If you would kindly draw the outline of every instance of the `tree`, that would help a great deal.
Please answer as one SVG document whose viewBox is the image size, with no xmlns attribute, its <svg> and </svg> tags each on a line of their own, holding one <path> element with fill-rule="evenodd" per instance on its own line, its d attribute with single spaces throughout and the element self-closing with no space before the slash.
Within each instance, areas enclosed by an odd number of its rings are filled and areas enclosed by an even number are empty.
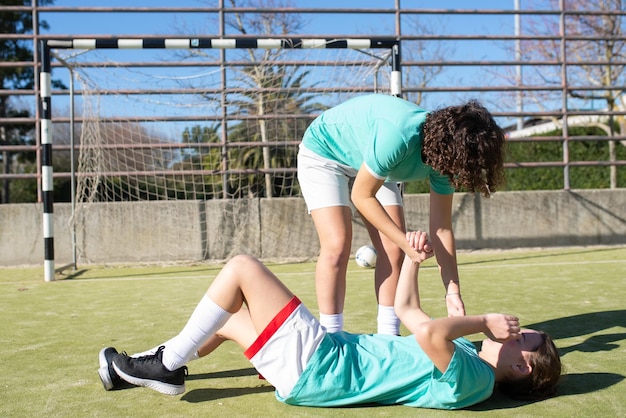
<svg viewBox="0 0 626 418">
<path fill-rule="evenodd" d="M 174 164 L 173 168 L 184 173 L 187 170 L 203 170 L 211 173 L 220 171 L 222 162 L 220 147 L 203 147 L 198 144 L 218 144 L 222 141 L 219 134 L 220 128 L 220 124 L 216 123 L 210 126 L 206 126 L 196 125 L 190 128 L 184 128 L 182 142 L 190 146 L 182 151 L 181 161 Z M 177 196 L 177 198 L 192 199 L 210 199 L 221 198 L 223 191 L 223 185 L 221 175 L 211 174 L 202 176 L 190 174 L 183 174 L 177 185 L 172 189 L 185 191 L 185 196 Z"/>
<path fill-rule="evenodd" d="M 424 105 L 424 93 L 422 89 L 432 84 L 444 71 L 444 65 L 430 65 L 426 66 L 422 65 L 416 66 L 406 64 L 412 62 L 416 63 L 431 62 L 444 62 L 449 57 L 454 55 L 454 48 L 449 44 L 438 42 L 429 42 L 422 40 L 402 42 L 402 55 L 403 67 L 402 71 L 403 79 L 403 85 L 412 87 L 416 91 L 405 94 L 406 99 L 420 105 Z M 444 21 L 433 22 L 433 17 L 429 15 L 427 22 L 417 16 L 411 16 L 407 22 L 408 29 L 404 29 L 403 32 L 409 33 L 415 36 L 436 34 L 436 30 L 431 28 L 444 27 L 447 23 Z"/>
<path fill-rule="evenodd" d="M 285 65 L 280 61 L 286 51 L 279 49 L 246 49 L 228 52 L 237 55 L 252 65 L 232 69 L 230 85 L 242 88 L 247 91 L 237 95 L 230 95 L 227 105 L 229 114 L 249 116 L 249 120 L 233 122 L 219 128 L 226 129 L 229 143 L 238 142 L 268 142 L 272 139 L 289 139 L 299 141 L 310 121 L 296 118 L 265 119 L 265 115 L 280 115 L 309 114 L 322 110 L 323 106 L 316 102 L 314 96 L 303 95 L 299 89 L 305 85 L 309 72 L 296 65 Z M 253 146 L 228 149 L 222 153 L 230 170 L 241 170 L 245 173 L 224 185 L 228 195 L 233 197 L 254 196 L 292 196 L 297 185 L 292 175 L 288 180 L 269 174 L 245 174 L 252 170 L 294 167 L 297 153 L 297 146 Z M 292 35 L 298 33 L 304 25 L 301 14 L 273 12 L 261 13 L 238 13 L 228 14 L 225 23 L 228 34 L 265 36 L 274 35 Z M 275 8 L 292 6 L 290 1 L 276 0 L 253 1 L 249 0 L 228 0 L 232 8 L 243 7 Z M 204 156 L 205 167 L 216 168 L 216 151 Z M 185 58 L 208 54 L 207 51 L 191 50 Z M 202 141 L 216 139 L 216 136 L 206 136 Z M 207 96 L 205 100 L 220 100 L 215 97 Z M 189 136 L 191 131 L 186 130 L 182 137 Z"/>
<path fill-rule="evenodd" d="M 626 99 L 624 89 L 616 86 L 624 86 L 626 82 L 623 63 L 626 59 L 626 27 L 623 14 L 626 9 L 626 5 L 620 0 L 570 0 L 564 3 L 564 9 L 571 12 L 584 11 L 580 14 L 567 14 L 562 26 L 558 17 L 552 16 L 528 17 L 523 27 L 526 34 L 540 36 L 555 36 L 564 31 L 567 38 L 564 58 L 560 39 L 547 40 L 525 40 L 521 43 L 522 59 L 530 61 L 560 62 L 565 58 L 569 64 L 567 68 L 567 85 L 575 88 L 568 91 L 571 103 L 580 108 L 594 108 L 598 102 L 610 112 L 626 109 Z M 524 84 L 533 84 L 533 80 L 538 80 L 542 84 L 559 86 L 563 83 L 560 65 L 553 66 L 536 66 L 524 75 Z M 608 136 L 616 135 L 615 120 L 621 134 L 626 134 L 626 119 L 622 116 L 615 118 L 611 116 L 584 125 L 598 127 Z M 536 94 L 528 97 L 533 98 L 540 109 L 560 102 L 554 98 Z M 540 2 L 529 2 L 529 8 L 546 9 L 546 3 L 554 10 L 560 10 L 559 0 L 548 0 Z M 607 141 L 606 148 L 609 161 L 615 161 L 617 156 L 617 141 Z M 617 168 L 613 165 L 610 170 L 610 188 L 617 187 Z M 626 145 L 626 141 L 622 141 L 622 145 Z"/>
<path fill-rule="evenodd" d="M 252 83 L 274 90 L 266 93 L 246 93 L 232 103 L 240 114 L 259 115 L 271 114 L 276 115 L 311 114 L 324 108 L 311 96 L 301 94 L 300 88 L 309 72 L 305 71 L 300 72 L 277 62 L 275 66 L 266 66 L 260 75 L 257 68 L 243 71 Z M 310 121 L 304 119 L 284 117 L 270 120 L 259 119 L 256 123 L 240 123 L 229 129 L 229 137 L 231 141 L 269 142 L 269 138 L 297 141 L 302 137 Z M 231 166 L 243 168 L 249 167 L 280 168 L 296 167 L 297 147 L 292 145 L 274 145 L 262 147 L 247 147 L 237 154 L 231 162 Z M 272 178 L 281 186 L 275 189 L 271 176 L 265 175 L 265 196 L 293 195 L 293 176 L 288 184 L 283 184 L 277 177 Z M 252 184 L 263 184 L 255 174 L 247 180 Z"/>
<path fill-rule="evenodd" d="M 236 113 L 261 116 L 255 124 L 239 123 L 228 132 L 231 141 L 269 142 L 269 138 L 278 138 L 275 132 L 268 132 L 268 122 L 262 116 L 269 114 L 307 113 L 303 106 L 307 103 L 307 98 L 298 98 L 298 89 L 302 84 L 307 72 L 297 75 L 300 69 L 296 66 L 285 66 L 280 64 L 280 57 L 285 53 L 282 49 L 250 49 L 243 51 L 249 61 L 259 63 L 250 67 L 244 67 L 236 81 L 242 85 L 258 89 L 276 89 L 287 88 L 289 92 L 262 92 L 254 94 L 245 94 L 232 102 Z M 276 34 L 284 35 L 297 33 L 303 26 L 303 21 L 300 15 L 277 13 L 252 14 L 234 13 L 225 24 L 239 34 L 271 35 Z M 259 148 L 243 149 L 232 163 L 242 168 L 251 167 L 275 168 L 280 166 L 279 156 L 291 160 L 295 160 L 296 149 L 286 150 L 286 155 L 280 155 L 276 147 L 272 148 L 264 146 L 259 153 Z M 264 177 L 264 195 L 271 198 L 274 194 L 272 176 L 267 173 Z M 254 2 L 256 7 L 265 7 L 290 6 L 289 2 L 270 0 Z M 279 131 L 284 129 L 284 125 L 294 121 L 281 120 L 275 129 Z M 252 2 L 244 0 L 238 6 L 249 6 Z M 230 0 L 232 7 L 238 7 L 237 0 Z M 248 178 L 248 182 L 254 183 L 254 176 Z M 253 190 L 254 195 L 259 192 Z M 300 135 L 295 130 L 295 135 Z M 305 126 L 300 133 L 304 132 Z"/>
</svg>

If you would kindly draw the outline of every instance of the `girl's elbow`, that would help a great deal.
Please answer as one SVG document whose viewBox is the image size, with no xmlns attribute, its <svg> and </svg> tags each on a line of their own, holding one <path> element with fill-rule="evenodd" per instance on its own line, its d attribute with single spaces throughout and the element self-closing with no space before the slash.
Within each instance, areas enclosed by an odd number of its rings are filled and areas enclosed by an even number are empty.
<svg viewBox="0 0 626 418">
<path fill-rule="evenodd" d="M 430 318 L 421 322 L 419 327 L 414 332 L 416 339 L 420 342 L 432 341 L 435 331 L 433 327 L 433 322 Z"/>
<path fill-rule="evenodd" d="M 357 209 L 362 206 L 363 202 L 365 202 L 370 196 L 368 194 L 353 190 L 351 194 L 351 198 L 352 202 Z"/>
</svg>

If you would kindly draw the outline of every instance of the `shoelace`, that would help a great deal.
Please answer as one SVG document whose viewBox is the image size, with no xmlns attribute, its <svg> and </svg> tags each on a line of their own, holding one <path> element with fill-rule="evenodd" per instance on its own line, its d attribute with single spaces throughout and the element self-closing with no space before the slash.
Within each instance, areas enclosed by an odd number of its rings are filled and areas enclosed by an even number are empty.
<svg viewBox="0 0 626 418">
<path fill-rule="evenodd" d="M 162 363 L 162 356 L 165 346 L 160 346 L 154 354 L 151 354 L 135 358 L 135 361 L 142 363 L 153 363 L 155 362 Z"/>
<path fill-rule="evenodd" d="M 154 354 L 150 355 L 142 356 L 134 359 L 135 361 L 143 363 L 151 363 L 158 362 L 162 366 L 162 357 L 165 346 L 160 346 Z M 183 366 L 180 368 L 184 370 L 184 376 L 188 376 L 188 366 Z M 125 351 L 123 354 L 126 355 Z"/>
</svg>

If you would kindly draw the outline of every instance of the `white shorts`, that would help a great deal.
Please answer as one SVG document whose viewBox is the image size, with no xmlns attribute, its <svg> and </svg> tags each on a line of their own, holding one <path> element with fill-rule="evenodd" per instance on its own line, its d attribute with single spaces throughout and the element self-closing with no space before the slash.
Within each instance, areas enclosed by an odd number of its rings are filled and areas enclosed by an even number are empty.
<svg viewBox="0 0 626 418">
<path fill-rule="evenodd" d="M 300 144 L 298 156 L 298 181 L 309 212 L 316 209 L 337 206 L 348 206 L 353 208 L 350 198 L 350 192 L 352 180 L 358 172 L 353 168 L 320 156 Z M 382 206 L 402 206 L 402 195 L 397 182 L 385 182 L 377 192 L 376 197 Z"/>
<path fill-rule="evenodd" d="M 309 360 L 315 352 L 326 334 L 326 330 L 302 303 L 296 296 L 283 308 L 261 333 L 244 354 L 254 366 L 261 376 L 274 386 L 280 396 L 284 398 L 288 396 L 306 367 Z"/>
</svg>

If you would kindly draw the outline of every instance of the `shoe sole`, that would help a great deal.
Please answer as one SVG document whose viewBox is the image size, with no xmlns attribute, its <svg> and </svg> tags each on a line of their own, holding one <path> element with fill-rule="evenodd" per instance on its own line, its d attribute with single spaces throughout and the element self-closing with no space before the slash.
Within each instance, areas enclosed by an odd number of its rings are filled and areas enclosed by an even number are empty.
<svg viewBox="0 0 626 418">
<path fill-rule="evenodd" d="M 159 381 L 152 380 L 139 378 L 129 375 L 125 373 L 116 366 L 115 362 L 113 362 L 113 367 L 117 374 L 124 380 L 134 385 L 149 388 L 166 395 L 177 395 L 181 394 L 185 392 L 185 384 L 179 385 L 170 384 Z"/>
<path fill-rule="evenodd" d="M 100 368 L 98 369 L 98 373 L 103 386 L 106 391 L 112 390 L 114 386 L 109 372 L 108 363 L 106 358 L 104 354 L 106 347 L 99 351 L 99 364 Z"/>
</svg>

